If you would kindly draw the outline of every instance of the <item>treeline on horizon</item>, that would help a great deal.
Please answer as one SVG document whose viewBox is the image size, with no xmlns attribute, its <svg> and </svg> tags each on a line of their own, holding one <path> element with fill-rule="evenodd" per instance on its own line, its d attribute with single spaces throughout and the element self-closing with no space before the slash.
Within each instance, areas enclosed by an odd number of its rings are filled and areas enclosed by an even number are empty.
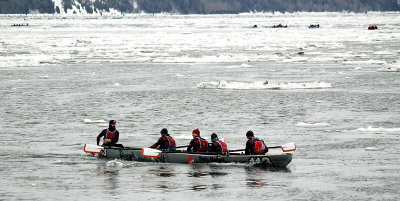
<svg viewBox="0 0 400 201">
<path fill-rule="evenodd" d="M 112 8 L 124 13 L 136 13 L 140 12 L 151 13 L 160 13 L 164 12 L 169 13 L 192 14 L 231 14 L 247 12 L 272 12 L 274 11 L 285 12 L 308 11 L 306 12 L 343 11 L 355 12 L 376 11 L 400 11 L 400 0 L 63 0 L 63 8 L 55 8 L 52 0 L 0 0 L 0 14 L 17 14 L 40 13 L 59 13 L 64 9 L 65 12 L 73 6 L 75 1 L 79 2 L 81 7 L 89 13 L 108 11 Z"/>
</svg>

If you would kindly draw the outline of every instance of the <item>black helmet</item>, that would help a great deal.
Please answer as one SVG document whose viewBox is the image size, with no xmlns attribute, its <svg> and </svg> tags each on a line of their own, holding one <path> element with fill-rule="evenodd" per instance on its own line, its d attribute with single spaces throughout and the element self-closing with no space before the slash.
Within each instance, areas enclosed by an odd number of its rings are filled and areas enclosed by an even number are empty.
<svg viewBox="0 0 400 201">
<path fill-rule="evenodd" d="M 115 125 L 113 127 L 112 124 L 117 124 L 116 123 L 116 121 L 114 120 L 110 120 L 109 123 L 109 127 L 110 131 L 113 131 L 115 129 Z"/>
<path fill-rule="evenodd" d="M 211 140 L 213 141 L 218 140 L 218 138 L 217 134 L 213 133 L 211 135 Z"/>
<path fill-rule="evenodd" d="M 247 137 L 251 137 L 255 135 L 254 134 L 250 129 L 246 134 Z"/>
<path fill-rule="evenodd" d="M 165 134 L 168 135 L 168 130 L 165 128 L 163 128 L 160 132 L 161 134 Z"/>
</svg>

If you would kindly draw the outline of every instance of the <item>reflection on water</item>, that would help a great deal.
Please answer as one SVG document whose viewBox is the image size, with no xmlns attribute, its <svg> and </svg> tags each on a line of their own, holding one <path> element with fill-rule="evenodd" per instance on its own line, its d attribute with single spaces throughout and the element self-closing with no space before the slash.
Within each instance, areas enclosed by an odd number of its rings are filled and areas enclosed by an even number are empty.
<svg viewBox="0 0 400 201">
<path fill-rule="evenodd" d="M 175 176 L 175 170 L 169 165 L 159 165 L 161 166 L 156 166 L 155 169 L 151 169 L 148 171 L 155 175 L 159 177 L 171 177 Z"/>
<path fill-rule="evenodd" d="M 102 176 L 104 178 L 103 183 L 104 188 L 110 190 L 107 192 L 109 192 L 114 196 L 116 196 L 118 194 L 114 191 L 119 188 L 119 176 L 120 178 L 119 172 L 120 168 L 114 168 L 110 167 L 109 162 L 111 161 L 105 162 L 107 161 L 101 161 L 97 163 L 97 169 L 96 167 L 97 172 L 97 176 L 101 177 Z"/>
<path fill-rule="evenodd" d="M 228 173 L 224 172 L 209 172 L 209 175 L 212 177 L 216 177 L 228 175 Z"/>
<path fill-rule="evenodd" d="M 207 174 L 209 173 L 198 172 L 194 172 L 192 173 L 188 173 L 188 177 L 201 177 L 209 175 Z"/>
<path fill-rule="evenodd" d="M 286 167 L 276 167 L 261 165 L 250 165 L 252 166 L 247 166 L 245 167 L 246 177 L 246 186 L 249 188 L 260 188 L 268 186 L 268 181 L 270 180 L 268 172 L 275 173 L 273 172 L 284 173 L 291 173 L 290 169 Z"/>
<path fill-rule="evenodd" d="M 207 185 L 195 185 L 194 187 L 193 185 L 191 189 L 194 191 L 202 191 L 207 189 Z"/>
<path fill-rule="evenodd" d="M 258 164 L 254 164 L 256 165 L 249 166 L 248 168 L 258 169 L 263 171 L 272 172 L 284 172 L 291 173 L 292 171 L 287 167 L 276 167 L 268 165 Z"/>
<path fill-rule="evenodd" d="M 266 182 L 264 182 L 260 179 L 248 179 L 250 180 L 246 180 L 246 185 L 250 188 L 260 188 L 265 186 L 266 184 Z"/>
<path fill-rule="evenodd" d="M 245 189 L 262 189 L 260 188 L 271 189 L 277 185 L 272 181 L 283 174 L 291 173 L 290 168 L 278 168 L 262 165 L 240 164 L 180 164 L 152 163 L 132 162 L 120 160 L 106 160 L 98 159 L 96 164 L 97 176 L 109 193 L 114 195 L 123 186 L 130 186 L 134 191 L 141 192 L 164 192 L 187 191 L 206 193 L 216 191 L 225 191 L 231 189 L 234 191 L 238 188 Z"/>
<path fill-rule="evenodd" d="M 165 177 L 172 177 L 176 175 L 173 173 L 164 172 L 162 173 L 157 173 L 156 176 Z"/>
</svg>

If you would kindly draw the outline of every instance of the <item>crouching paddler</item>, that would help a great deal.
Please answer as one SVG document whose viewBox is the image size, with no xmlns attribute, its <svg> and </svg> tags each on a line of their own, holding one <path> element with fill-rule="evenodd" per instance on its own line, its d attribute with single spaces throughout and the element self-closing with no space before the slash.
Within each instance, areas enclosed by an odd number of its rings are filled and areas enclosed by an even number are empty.
<svg viewBox="0 0 400 201">
<path fill-rule="evenodd" d="M 228 151 L 227 144 L 224 142 L 219 140 L 219 139 L 217 135 L 218 134 L 212 133 L 211 137 L 212 143 L 209 144 L 208 152 L 216 152 L 220 154 L 226 154 Z"/>
<path fill-rule="evenodd" d="M 245 153 L 247 155 L 251 155 L 264 154 L 268 152 L 268 148 L 263 140 L 262 140 L 258 138 L 254 137 L 254 133 L 250 130 L 246 133 L 246 136 L 248 140 L 246 144 Z"/>
<path fill-rule="evenodd" d="M 116 128 L 116 121 L 114 120 L 110 120 L 109 123 L 109 128 L 103 130 L 97 137 L 97 144 L 98 146 L 101 138 L 102 136 L 103 138 L 103 142 L 102 146 L 110 146 L 123 147 L 123 145 L 121 144 L 117 144 L 117 143 L 119 139 L 119 132 Z"/>
<path fill-rule="evenodd" d="M 168 134 L 168 130 L 165 128 L 164 128 L 160 131 L 161 135 L 161 136 L 156 143 L 151 146 L 150 148 L 152 148 L 164 150 L 174 151 L 176 148 L 176 144 L 174 139 Z"/>
<path fill-rule="evenodd" d="M 193 139 L 191 140 L 189 145 L 187 149 L 187 152 L 207 152 L 208 148 L 208 141 L 207 141 L 203 138 L 200 137 L 200 130 L 197 128 L 192 131 L 192 133 Z"/>
</svg>

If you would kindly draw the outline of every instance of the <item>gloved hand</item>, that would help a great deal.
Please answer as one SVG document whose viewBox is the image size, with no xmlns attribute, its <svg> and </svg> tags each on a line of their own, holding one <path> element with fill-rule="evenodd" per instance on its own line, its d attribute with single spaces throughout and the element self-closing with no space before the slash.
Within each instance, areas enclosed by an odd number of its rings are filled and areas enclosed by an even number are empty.
<svg viewBox="0 0 400 201">
<path fill-rule="evenodd" d="M 111 142 L 111 139 L 105 139 L 104 142 L 104 144 L 107 144 Z"/>
</svg>

